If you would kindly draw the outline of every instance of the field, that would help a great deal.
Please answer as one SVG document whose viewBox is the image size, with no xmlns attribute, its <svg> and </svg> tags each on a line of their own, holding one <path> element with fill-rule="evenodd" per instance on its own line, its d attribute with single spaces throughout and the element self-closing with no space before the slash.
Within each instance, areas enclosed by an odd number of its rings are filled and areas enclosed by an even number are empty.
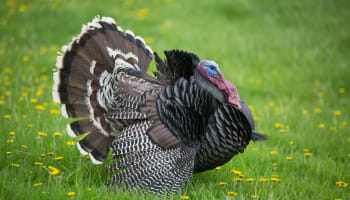
<svg viewBox="0 0 350 200">
<path fill-rule="evenodd" d="M 345 0 L 318 0 L 312 1 L 290 0 L 278 1 L 266 0 L 180 1 L 170 0 L 81 1 L 37 0 L 32 1 L 18 0 L 0 1 L 0 184 L 0 199 L 155 199 L 154 195 L 138 193 L 131 194 L 118 190 L 112 190 L 104 185 L 109 176 L 104 170 L 112 158 L 100 166 L 92 165 L 88 157 L 81 156 L 74 144 L 79 140 L 68 137 L 65 127 L 72 120 L 63 118 L 60 112 L 60 105 L 53 103 L 51 92 L 53 83 L 52 72 L 55 67 L 57 51 L 74 36 L 80 33 L 81 25 L 90 21 L 97 15 L 113 17 L 123 29 L 130 29 L 143 37 L 153 50 L 160 53 L 167 49 L 182 49 L 196 53 L 202 59 L 212 59 L 218 63 L 226 78 L 236 85 L 241 96 L 251 107 L 255 116 L 257 130 L 268 135 L 268 141 L 251 143 L 243 154 L 239 154 L 228 163 L 214 170 L 195 175 L 192 183 L 182 194 L 173 196 L 173 199 L 330 199 L 350 199 L 350 110 L 350 2 Z M 150 71 L 154 70 L 153 62 Z"/>
</svg>

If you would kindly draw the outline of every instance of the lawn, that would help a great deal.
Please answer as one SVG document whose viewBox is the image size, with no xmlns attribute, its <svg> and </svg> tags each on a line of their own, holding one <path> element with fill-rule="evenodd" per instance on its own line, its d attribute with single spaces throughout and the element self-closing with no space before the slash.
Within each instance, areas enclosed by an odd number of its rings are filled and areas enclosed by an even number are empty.
<svg viewBox="0 0 350 200">
<path fill-rule="evenodd" d="M 74 36 L 80 33 L 81 25 L 90 21 L 97 15 L 113 17 L 123 29 L 129 29 L 142 36 L 153 50 L 161 53 L 163 50 L 176 48 L 194 52 L 202 59 L 212 59 L 218 63 L 226 78 L 236 85 L 241 96 L 251 107 L 254 113 L 258 131 L 268 134 L 270 140 L 262 142 L 251 142 L 245 151 L 220 168 L 195 175 L 192 183 L 181 195 L 173 196 L 174 199 L 340 199 L 350 199 L 350 110 L 350 2 L 345 0 L 317 0 L 311 1 L 289 0 L 278 1 L 268 0 L 225 0 L 221 1 L 151 0 L 98 1 L 20 0 L 0 1 L 0 184 L 0 199 L 154 199 L 153 195 L 138 193 L 130 194 L 116 189 L 112 190 L 104 185 L 109 176 L 105 171 L 111 157 L 102 165 L 94 166 L 88 157 L 81 156 L 75 146 L 78 139 L 69 138 L 65 128 L 70 119 L 63 118 L 60 112 L 60 105 L 54 103 L 51 96 L 52 72 L 55 67 L 57 51 Z M 153 62 L 150 71 L 154 70 Z"/>
</svg>

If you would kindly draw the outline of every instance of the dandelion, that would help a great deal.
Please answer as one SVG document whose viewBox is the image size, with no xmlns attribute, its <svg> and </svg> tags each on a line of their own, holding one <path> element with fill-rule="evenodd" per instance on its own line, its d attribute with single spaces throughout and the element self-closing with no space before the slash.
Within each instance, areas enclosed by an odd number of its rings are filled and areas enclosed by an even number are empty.
<svg viewBox="0 0 350 200">
<path fill-rule="evenodd" d="M 55 155 L 53 154 L 55 153 L 51 152 L 46 153 L 50 156 Z"/>
<path fill-rule="evenodd" d="M 181 199 L 190 199 L 190 197 L 188 196 L 181 196 Z"/>
<path fill-rule="evenodd" d="M 242 182 L 243 180 L 243 178 L 238 178 L 238 177 L 233 180 L 236 182 Z"/>
<path fill-rule="evenodd" d="M 254 117 L 254 121 L 258 121 L 260 119 L 258 117 Z"/>
<path fill-rule="evenodd" d="M 47 194 L 49 192 L 43 191 L 42 190 L 41 194 Z"/>
<path fill-rule="evenodd" d="M 42 132 L 38 132 L 39 137 L 40 136 L 42 136 L 46 137 L 48 135 L 46 133 Z"/>
<path fill-rule="evenodd" d="M 11 155 L 12 152 L 8 152 L 10 151 L 6 152 L 6 155 Z"/>
<path fill-rule="evenodd" d="M 27 127 L 31 128 L 33 125 L 34 124 L 27 124 Z"/>
<path fill-rule="evenodd" d="M 215 170 L 220 170 L 222 168 L 220 167 L 216 167 Z"/>
<path fill-rule="evenodd" d="M 321 123 L 322 124 L 318 124 L 318 128 L 325 128 L 325 124 Z"/>
<path fill-rule="evenodd" d="M 252 148 L 252 151 L 257 151 L 257 148 Z"/>
<path fill-rule="evenodd" d="M 39 155 L 43 158 L 45 157 L 45 154 L 44 155 L 43 153 Z"/>
<path fill-rule="evenodd" d="M 57 157 L 56 156 L 55 160 L 62 160 L 64 158 L 61 156 Z"/>
<path fill-rule="evenodd" d="M 15 163 L 12 163 L 11 166 L 16 167 L 20 167 L 20 165 Z"/>
<path fill-rule="evenodd" d="M 312 155 L 312 153 L 308 152 L 307 152 L 303 154 L 305 155 L 303 156 L 308 157 Z"/>
<path fill-rule="evenodd" d="M 24 149 L 27 149 L 27 145 L 22 145 L 20 146 Z"/>
<path fill-rule="evenodd" d="M 254 180 L 254 178 L 247 178 L 246 181 L 249 182 L 253 182 Z"/>
<path fill-rule="evenodd" d="M 273 174 L 272 177 L 277 178 L 281 177 L 277 174 Z"/>
<path fill-rule="evenodd" d="M 58 175 L 60 172 L 59 170 L 55 170 L 50 173 L 50 174 L 54 176 Z"/>
<path fill-rule="evenodd" d="M 75 142 L 73 141 L 69 141 L 66 143 L 70 146 L 74 146 L 75 144 Z"/>
<path fill-rule="evenodd" d="M 238 194 L 238 193 L 230 191 L 226 193 L 229 195 L 232 195 L 237 196 Z"/>
<path fill-rule="evenodd" d="M 291 161 L 292 159 L 292 157 L 286 157 L 286 160 Z"/>
<path fill-rule="evenodd" d="M 256 195 L 252 195 L 249 197 L 253 198 L 256 198 Z"/>
<path fill-rule="evenodd" d="M 345 88 L 339 88 L 339 93 L 341 94 L 345 93 Z"/>
<path fill-rule="evenodd" d="M 269 182 L 269 179 L 263 178 L 262 179 L 261 177 L 260 182 Z"/>
<path fill-rule="evenodd" d="M 33 184 L 34 187 L 37 187 L 42 185 L 44 183 L 41 182 Z"/>
<path fill-rule="evenodd" d="M 5 102 L 2 100 L 0 100 L 0 105 L 3 105 Z"/>
<path fill-rule="evenodd" d="M 55 131 L 54 136 L 62 136 L 62 133 L 56 132 Z"/>
<path fill-rule="evenodd" d="M 350 137 L 346 139 L 348 140 L 346 141 L 350 142 Z"/>
<path fill-rule="evenodd" d="M 292 141 L 290 141 L 289 144 L 292 145 L 295 143 Z"/>
<path fill-rule="evenodd" d="M 11 94 L 11 92 L 10 91 L 6 91 L 5 94 L 6 96 L 10 96 Z"/>
<path fill-rule="evenodd" d="M 275 123 L 275 127 L 278 128 L 283 128 L 285 126 L 281 123 Z"/>
<path fill-rule="evenodd" d="M 272 163 L 272 165 L 273 167 L 277 167 L 277 163 Z"/>
<path fill-rule="evenodd" d="M 38 102 L 37 99 L 32 98 L 31 97 L 30 102 L 34 104 Z"/>
<path fill-rule="evenodd" d="M 92 188 L 88 188 L 88 191 L 92 191 Z"/>
<path fill-rule="evenodd" d="M 286 131 L 286 129 L 280 129 L 280 133 L 285 133 Z"/>
<path fill-rule="evenodd" d="M 69 192 L 68 191 L 67 196 L 75 196 L 75 192 Z"/>
<path fill-rule="evenodd" d="M 36 92 L 36 96 L 40 96 L 44 93 L 40 90 Z"/>
<path fill-rule="evenodd" d="M 34 162 L 34 165 L 39 166 L 43 165 L 43 163 L 39 162 Z"/>
<path fill-rule="evenodd" d="M 344 127 L 347 125 L 347 122 L 343 121 L 341 126 Z"/>
<path fill-rule="evenodd" d="M 271 178 L 271 181 L 274 182 L 280 182 L 282 180 L 278 178 Z"/>
<path fill-rule="evenodd" d="M 219 185 L 222 186 L 227 185 L 227 182 L 219 182 Z"/>
<path fill-rule="evenodd" d="M 338 187 L 343 187 L 344 188 L 348 186 L 348 183 L 341 181 L 337 181 L 336 184 Z"/>
<path fill-rule="evenodd" d="M 34 107 L 38 110 L 45 110 L 45 107 L 41 105 L 38 105 Z"/>
<path fill-rule="evenodd" d="M 7 143 L 10 144 L 8 143 L 13 143 L 14 141 L 14 139 L 10 139 L 5 142 Z"/>
<path fill-rule="evenodd" d="M 315 108 L 314 111 L 316 113 L 320 113 L 321 111 L 321 109 L 319 108 Z"/>
<path fill-rule="evenodd" d="M 87 155 L 84 157 L 88 160 L 90 160 L 90 156 L 88 155 Z"/>
<path fill-rule="evenodd" d="M 331 113 L 336 116 L 340 116 L 341 115 L 341 111 L 337 110 Z"/>
<path fill-rule="evenodd" d="M 148 8 L 145 8 L 138 10 L 137 15 L 140 20 L 143 20 L 149 13 L 149 9 Z"/>
<path fill-rule="evenodd" d="M 275 150 L 273 150 L 269 153 L 272 155 L 276 155 L 277 153 L 277 151 Z"/>
<path fill-rule="evenodd" d="M 22 117 L 22 118 L 26 119 L 24 118 L 27 118 L 27 115 L 25 114 L 23 114 Z"/>
<path fill-rule="evenodd" d="M 304 152 L 309 152 L 309 149 L 303 149 Z"/>
<path fill-rule="evenodd" d="M 11 116 L 9 115 L 4 115 L 4 118 L 7 119 L 11 119 Z"/>
<path fill-rule="evenodd" d="M 237 175 L 241 175 L 242 173 L 242 172 L 234 169 L 230 171 Z"/>
<path fill-rule="evenodd" d="M 60 114 L 60 110 L 55 109 L 51 109 L 50 113 L 53 115 L 56 114 Z"/>
<path fill-rule="evenodd" d="M 154 43 L 153 42 L 153 38 L 144 38 L 145 42 L 148 44 Z"/>
</svg>

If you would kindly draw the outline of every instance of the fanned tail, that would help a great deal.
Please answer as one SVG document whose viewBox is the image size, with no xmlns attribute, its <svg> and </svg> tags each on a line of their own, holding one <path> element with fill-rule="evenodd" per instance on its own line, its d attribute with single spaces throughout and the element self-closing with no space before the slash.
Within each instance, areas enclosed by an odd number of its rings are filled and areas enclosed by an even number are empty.
<svg viewBox="0 0 350 200">
<path fill-rule="evenodd" d="M 115 22 L 112 18 L 104 17 L 95 17 L 93 21 L 83 26 L 80 34 L 72 40 L 70 44 L 63 46 L 61 55 L 57 56 L 57 70 L 54 74 L 53 98 L 58 103 L 64 104 L 62 107 L 62 113 L 65 117 L 74 118 L 84 118 L 71 123 L 67 127 L 68 134 L 72 137 L 80 136 L 86 133 L 90 133 L 85 138 L 78 143 L 78 147 L 81 153 L 90 155 L 92 161 L 97 164 L 103 162 L 107 155 L 110 146 L 113 140 L 125 123 L 111 123 L 110 118 L 116 117 L 108 114 L 111 110 L 115 110 L 124 105 L 116 104 L 115 97 L 115 85 L 117 81 L 118 70 L 122 68 L 129 68 L 136 71 L 146 72 L 153 56 L 153 52 L 145 43 L 141 37 L 135 36 L 133 32 L 128 30 L 124 32 Z M 118 103 L 130 104 L 131 100 L 122 100 Z"/>
</svg>

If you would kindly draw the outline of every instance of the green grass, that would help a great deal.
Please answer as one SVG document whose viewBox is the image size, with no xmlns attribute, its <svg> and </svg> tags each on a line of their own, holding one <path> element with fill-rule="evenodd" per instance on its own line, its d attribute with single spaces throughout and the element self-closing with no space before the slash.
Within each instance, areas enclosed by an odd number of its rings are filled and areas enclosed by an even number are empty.
<svg viewBox="0 0 350 200">
<path fill-rule="evenodd" d="M 183 193 L 193 199 L 252 199 L 250 195 L 256 195 L 256 199 L 350 199 L 349 186 L 342 188 L 336 185 L 337 180 L 350 183 L 350 26 L 350 2 L 345 0 L 327 0 L 305 1 L 294 0 L 274 1 L 270 0 L 178 1 L 145 0 L 121 1 L 79 1 L 37 0 L 33 1 L 11 0 L 0 2 L 0 162 L 0 199 L 153 199 L 154 195 L 132 194 L 111 190 L 103 184 L 110 177 L 104 170 L 111 160 L 101 166 L 94 166 L 86 157 L 80 157 L 78 150 L 66 144 L 73 140 L 66 135 L 65 126 L 71 120 L 65 119 L 59 114 L 51 114 L 51 109 L 60 109 L 59 105 L 53 104 L 51 95 L 52 75 L 57 51 L 80 31 L 81 25 L 91 21 L 94 15 L 111 16 L 125 29 L 131 29 L 138 35 L 145 37 L 154 51 L 178 48 L 197 53 L 200 57 L 217 61 L 226 77 L 237 86 L 241 97 L 252 106 L 257 120 L 257 130 L 269 135 L 269 141 L 251 143 L 243 154 L 238 155 L 220 169 L 195 175 L 192 183 Z M 54 166 L 62 172 L 53 177 L 47 168 L 35 166 L 33 162 L 41 162 L 46 166 Z M 231 181 L 238 176 L 232 173 L 232 168 L 241 171 L 244 176 L 244 182 Z M 281 182 L 260 182 L 261 177 L 270 179 L 274 174 L 280 175 Z M 287 132 L 281 133 L 275 123 L 282 123 Z M 304 157 L 304 148 L 313 154 L 309 157 Z M 238 196 L 228 196 L 227 191 L 237 192 Z M 75 197 L 68 197 L 67 192 L 75 192 Z M 48 136 L 39 136 L 37 132 L 44 132 Z M 247 182 L 245 178 L 254 178 L 254 182 Z M 60 132 L 63 136 L 54 136 L 54 132 Z M 227 182 L 226 186 L 220 186 L 218 182 Z M 34 187 L 33 184 L 42 182 L 41 186 Z M 59 156 L 64 158 L 59 161 L 53 159 Z M 278 152 L 274 156 L 269 153 L 274 150 Z M 287 155 L 293 157 L 291 161 L 286 160 Z M 324 124 L 325 128 L 319 128 L 319 124 Z M 344 87 L 344 94 L 338 91 Z M 320 109 L 320 113 L 315 112 L 316 107 Z M 52 157 L 47 152 L 55 152 Z M 14 137 L 8 134 L 15 131 Z M 27 145 L 26 150 L 20 145 Z M 340 115 L 333 114 L 338 110 Z M 180 195 L 173 199 L 181 199 Z M 276 168 L 271 165 L 277 163 Z"/>
</svg>

